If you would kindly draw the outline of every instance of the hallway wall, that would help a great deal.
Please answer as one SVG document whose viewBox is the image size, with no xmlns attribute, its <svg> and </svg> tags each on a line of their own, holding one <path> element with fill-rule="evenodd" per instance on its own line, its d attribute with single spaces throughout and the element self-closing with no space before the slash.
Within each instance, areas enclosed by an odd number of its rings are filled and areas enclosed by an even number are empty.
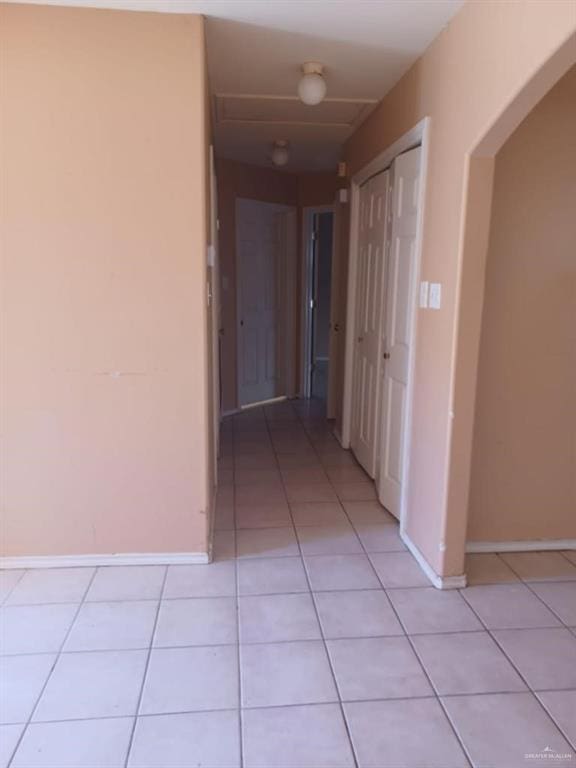
<svg viewBox="0 0 576 768">
<path fill-rule="evenodd" d="M 222 307 L 221 316 L 222 406 L 224 412 L 233 411 L 238 407 L 237 396 L 237 343 L 236 310 L 236 199 L 240 197 L 297 207 L 298 217 L 298 257 L 297 285 L 299 290 L 302 277 L 302 212 L 304 206 L 329 205 L 334 201 L 337 187 L 336 173 L 304 173 L 298 174 L 241 163 L 221 158 L 217 162 L 219 234 L 219 250 L 222 292 L 221 297 Z M 299 341 L 301 332 L 300 296 L 298 291 L 297 302 L 295 338 Z M 297 391 L 300 378 L 299 358 L 295 367 L 294 387 Z"/>
<path fill-rule="evenodd" d="M 543 98 L 496 155 L 490 239 L 487 261 L 472 462 L 468 538 L 472 541 L 493 541 L 576 538 L 576 85 L 576 66 Z"/>
<path fill-rule="evenodd" d="M 411 477 L 407 501 L 406 533 L 436 573 L 455 577 L 463 573 L 467 517 L 467 461 L 470 449 L 468 423 L 475 390 L 468 374 L 474 360 L 465 361 L 469 368 L 457 369 L 459 349 L 475 344 L 475 336 L 459 337 L 460 296 L 469 159 L 483 137 L 498 128 L 486 153 L 494 152 L 518 124 L 534 101 L 575 62 L 576 6 L 559 0 L 502 2 L 485 0 L 467 3 L 349 140 L 343 154 L 351 176 L 425 117 L 430 117 L 430 140 L 427 165 L 428 180 L 425 201 L 421 279 L 442 284 L 442 309 L 418 311 L 413 415 L 409 461 Z M 455 410 L 455 392 L 462 395 Z"/>
<path fill-rule="evenodd" d="M 2 122 L 2 320 L 1 324 L 2 474 L 2 554 L 7 556 L 177 552 L 206 552 L 210 484 L 208 480 L 208 420 L 206 306 L 206 151 L 204 34 L 202 17 L 25 5 L 0 6 L 0 91 Z"/>
</svg>

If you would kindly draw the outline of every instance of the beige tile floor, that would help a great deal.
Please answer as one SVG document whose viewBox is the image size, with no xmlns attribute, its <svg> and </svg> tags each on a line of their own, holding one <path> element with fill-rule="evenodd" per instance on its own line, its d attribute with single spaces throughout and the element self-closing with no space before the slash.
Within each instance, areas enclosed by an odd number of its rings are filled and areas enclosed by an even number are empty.
<svg viewBox="0 0 576 768">
<path fill-rule="evenodd" d="M 318 406 L 285 404 L 248 412 L 224 423 L 213 564 L 205 566 L 79 568 L 1 573 L 0 679 L 0 768 L 457 768 L 524 768 L 552 759 L 554 765 L 576 765 L 576 553 L 530 553 L 468 557 L 469 588 L 441 593 L 430 586 L 398 535 L 396 521 L 376 503 L 373 485 L 348 453 L 339 448 Z"/>
</svg>

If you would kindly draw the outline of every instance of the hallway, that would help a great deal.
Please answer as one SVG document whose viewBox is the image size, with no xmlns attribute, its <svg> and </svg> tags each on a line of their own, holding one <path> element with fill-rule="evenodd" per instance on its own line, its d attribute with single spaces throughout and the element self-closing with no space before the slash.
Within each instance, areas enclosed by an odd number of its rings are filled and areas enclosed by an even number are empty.
<svg viewBox="0 0 576 768">
<path fill-rule="evenodd" d="M 24 768 L 384 768 L 517 768 L 554 751 L 557 763 L 568 764 L 576 746 L 576 559 L 571 552 L 471 555 L 467 566 L 471 587 L 445 592 L 432 588 L 398 535 L 397 523 L 376 503 L 372 483 L 335 439 L 319 402 L 293 401 L 247 411 L 224 421 L 213 562 L 209 565 L 73 568 L 3 572 L 2 586 L 0 768 Z"/>
</svg>

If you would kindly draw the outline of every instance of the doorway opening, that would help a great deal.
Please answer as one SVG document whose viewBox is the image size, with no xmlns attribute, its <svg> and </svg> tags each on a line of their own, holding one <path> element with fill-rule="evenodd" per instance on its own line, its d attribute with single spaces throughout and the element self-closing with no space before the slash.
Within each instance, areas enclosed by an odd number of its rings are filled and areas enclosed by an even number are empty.
<svg viewBox="0 0 576 768">
<path fill-rule="evenodd" d="M 294 312 L 296 273 L 296 209 L 290 206 L 239 197 L 236 204 L 237 291 L 237 317 L 238 403 L 241 408 L 291 395 L 291 382 L 293 378 Z"/>
<path fill-rule="evenodd" d="M 334 233 L 335 215 L 332 205 L 305 209 L 304 224 L 304 250 L 305 256 L 303 272 L 302 291 L 303 302 L 302 309 L 303 320 L 302 359 L 302 378 L 301 389 L 303 397 L 312 399 L 323 404 L 329 419 L 333 408 L 332 399 L 334 371 L 331 362 L 333 358 L 334 338 L 333 315 L 334 317 L 333 274 L 335 269 L 334 246 L 335 242 Z"/>
</svg>

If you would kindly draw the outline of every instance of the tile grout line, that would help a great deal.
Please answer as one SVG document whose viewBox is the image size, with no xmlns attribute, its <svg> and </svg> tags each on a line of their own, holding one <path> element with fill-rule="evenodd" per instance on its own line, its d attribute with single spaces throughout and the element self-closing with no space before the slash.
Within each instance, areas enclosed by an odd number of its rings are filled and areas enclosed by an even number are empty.
<svg viewBox="0 0 576 768">
<path fill-rule="evenodd" d="M 473 635 L 486 633 L 487 629 L 461 630 L 453 630 L 446 632 L 418 632 L 407 635 L 402 626 L 402 633 L 383 633 L 359 636 L 355 635 L 349 636 L 327 637 L 327 641 L 370 639 L 385 639 L 403 637 L 445 637 L 460 634 Z M 316 638 L 310 638 L 306 640 L 266 640 L 218 643 L 187 643 L 172 645 L 162 645 L 154 646 L 152 650 L 173 650 L 209 648 L 235 648 L 239 645 L 246 646 L 259 646 L 272 643 L 281 645 L 296 642 L 307 642 Z M 60 655 L 67 656 L 112 653 L 137 652 L 149 650 L 149 646 L 141 647 L 107 648 L 69 651 L 65 651 Z M 35 656 L 50 656 L 57 652 L 17 653 L 5 654 L 0 657 L 5 659 Z M 316 592 L 304 591 L 297 593 L 275 593 L 266 597 L 283 596 L 287 594 L 294 596 L 303 596 L 309 594 L 313 597 L 317 594 L 327 594 L 323 592 Z M 550 626 L 548 627 L 526 628 L 515 628 L 494 631 L 512 631 L 562 629 L 564 627 Z M 567 688 L 535 689 L 539 692 L 553 690 L 573 690 L 573 685 Z M 261 597 L 261 595 L 247 595 L 246 598 Z M 380 589 L 364 591 L 379 592 L 385 591 Z M 233 595 L 223 599 L 234 600 Z M 348 590 L 341 590 L 333 594 L 339 594 Z"/>
<path fill-rule="evenodd" d="M 576 626 L 566 622 L 531 588 L 535 585 L 570 584 L 576 584 L 575 580 L 554 579 L 541 582 L 528 581 L 502 582 L 471 584 L 466 588 L 482 586 L 526 586 L 543 605 L 555 615 L 566 628 L 572 629 Z M 337 555 L 327 554 L 299 555 L 242 556 L 242 561 L 259 562 L 279 559 L 322 558 L 349 556 L 344 554 Z M 0 607 L 0 613 L 8 612 L 20 608 L 31 608 L 45 606 L 79 605 L 78 601 L 68 601 L 5 604 Z M 159 597 L 134 599 L 114 598 L 103 600 L 85 600 L 82 604 L 90 605 L 136 603 L 153 603 L 158 601 Z M 427 589 L 432 588 L 432 584 L 417 586 L 373 587 L 349 588 L 349 591 L 371 591 L 382 588 L 392 592 L 418 588 Z M 229 597 L 232 595 L 183 595 L 172 597 L 162 597 L 163 602 L 168 602 L 180 600 L 198 600 L 222 597 Z M 349 553 L 352 554 L 365 554 L 369 560 L 375 555 L 387 555 L 405 553 L 407 550 L 380 550 L 372 552 L 363 549 L 363 553 Z M 219 532 L 236 533 L 240 530 L 252 531 L 261 530 L 275 530 L 279 528 L 292 527 L 291 525 L 238 529 L 221 529 Z M 256 592 L 252 596 L 261 596 L 279 594 L 275 592 Z M 323 592 L 342 591 L 333 589 L 317 589 L 316 592 Z M 448 634 L 446 633 L 418 633 L 422 634 Z M 115 566 L 128 568 L 133 566 Z M 154 567 L 171 567 L 169 566 L 150 566 Z M 105 568 L 110 566 L 103 566 L 97 568 Z M 394 525 L 386 523 L 384 525 Z"/>
<path fill-rule="evenodd" d="M 569 745 L 576 750 L 576 742 L 573 743 L 561 726 L 544 705 L 539 696 L 537 691 L 532 688 L 516 666 L 503 647 L 491 630 L 486 627 L 491 637 L 516 671 L 542 709 L 564 737 Z M 569 632 L 571 632 L 570 628 L 557 613 L 554 609 L 547 605 L 543 599 L 532 589 L 530 583 L 524 581 L 516 570 L 500 556 L 500 553 L 496 553 L 498 558 L 519 578 L 521 583 L 561 622 L 562 627 L 546 627 L 520 628 L 514 631 L 522 631 L 522 629 L 565 629 Z M 466 599 L 466 602 L 475 613 L 474 609 Z M 476 614 L 484 626 L 485 624 L 477 613 Z M 542 583 L 560 583 L 551 581 Z M 567 690 L 565 689 L 551 689 L 554 690 Z"/>
<path fill-rule="evenodd" d="M 321 638 L 323 649 L 331 672 L 332 680 L 338 699 L 338 706 L 348 741 L 350 750 L 354 763 L 354 768 L 358 768 L 358 760 L 356 752 L 345 713 L 335 672 L 328 648 L 323 627 L 321 622 L 303 554 L 300 540 L 299 540 L 290 503 L 288 506 L 294 534 L 300 554 L 302 562 L 304 574 L 308 585 L 310 600 L 312 604 Z M 287 498 L 286 488 L 282 474 L 281 475 L 281 481 Z M 318 456 L 314 445 L 310 442 L 314 452 Z M 327 476 L 329 484 L 331 479 Z M 298 421 L 300 420 L 297 413 Z"/>
<path fill-rule="evenodd" d="M 533 589 L 532 584 L 535 583 L 547 584 L 562 583 L 576 583 L 576 580 L 572 580 L 561 582 L 555 581 L 553 580 L 541 582 L 528 582 L 523 580 L 515 569 L 502 558 L 502 560 L 519 579 L 521 582 L 545 607 L 548 610 L 561 622 L 562 626 L 570 631 L 570 627 L 554 609 L 545 602 L 537 592 Z M 496 556 L 500 557 L 499 552 Z"/>
<path fill-rule="evenodd" d="M 576 556 L 576 550 L 558 550 L 559 554 L 571 564 L 576 566 L 576 562 L 572 561 L 568 556 L 566 552 L 573 551 Z"/>
<path fill-rule="evenodd" d="M 328 637 L 326 641 L 389 638 L 406 636 L 413 637 L 445 637 L 460 634 L 473 635 L 486 633 L 487 629 L 461 630 L 452 630 L 445 632 L 418 632 L 407 635 L 403 627 L 401 633 L 380 633 L 360 636 L 356 635 L 344 635 L 336 637 Z M 188 643 L 154 646 L 152 650 L 171 650 L 213 648 L 234 648 L 239 645 L 248 646 L 259 646 L 271 643 L 278 644 L 287 644 L 293 642 L 306 642 L 306 640 L 259 640 L 255 641 L 208 643 L 204 642 L 196 644 Z M 67 651 L 63 651 L 61 655 L 66 656 L 112 653 L 147 651 L 150 645 L 137 647 L 105 648 Z M 41 652 L 15 653 L 2 654 L 0 658 L 7 659 L 34 656 L 52 656 L 57 651 L 43 651 Z M 288 595 L 294 596 L 330 594 L 325 592 L 317 592 L 303 591 L 296 593 L 273 593 L 269 595 L 246 595 L 240 597 L 249 599 L 253 597 L 272 597 Z M 509 628 L 495 631 L 512 631 L 562 629 L 564 627 L 548 626 L 549 627 L 521 628 Z M 370 590 L 352 590 L 356 592 L 386 592 L 377 588 Z M 567 688 L 557 689 L 534 689 L 540 692 L 546 690 L 573 690 L 573 685 Z M 235 596 L 228 596 L 221 598 L 205 598 L 208 599 L 220 599 L 233 600 Z M 340 590 L 330 593 L 333 594 L 340 594 L 349 590 Z"/>
<path fill-rule="evenodd" d="M 232 426 L 232 438 L 234 454 L 234 484 L 232 492 L 233 515 L 234 529 L 234 562 L 235 584 L 235 603 L 237 646 L 237 687 L 238 703 L 237 707 L 238 723 L 238 731 L 239 767 L 243 768 L 244 764 L 244 747 L 243 720 L 242 711 L 243 707 L 242 694 L 242 662 L 240 642 L 240 588 L 239 581 L 240 577 L 239 568 L 237 527 L 236 506 L 236 434 L 235 425 L 233 421 Z"/>
<path fill-rule="evenodd" d="M 142 719 L 189 714 L 196 714 L 226 712 L 232 712 L 237 713 L 238 708 L 226 707 L 218 709 L 190 709 L 145 713 L 139 715 L 137 719 Z M 421 700 L 435 700 L 440 697 L 433 691 L 427 695 L 365 698 L 359 699 L 342 700 L 343 704 L 370 703 L 386 701 L 387 702 Z M 48 720 L 36 721 L 39 725 L 82 722 L 119 720 L 134 720 L 134 715 L 101 715 L 94 717 L 78 717 L 56 720 Z M 321 707 L 330 704 L 338 704 L 338 699 L 330 702 L 311 702 L 304 704 L 275 704 L 263 706 L 248 706 L 243 709 L 250 711 L 257 711 L 271 709 L 279 709 L 296 708 L 304 706 L 315 707 Z M 503 690 L 497 691 L 482 692 L 473 694 L 466 693 L 450 694 L 443 694 L 442 698 L 455 700 L 472 696 L 476 697 L 486 697 L 494 695 L 507 696 L 516 696 L 520 693 L 525 694 L 532 691 L 518 691 Z M 544 689 L 532 692 L 536 695 L 542 693 L 553 693 L 560 692 L 576 693 L 576 687 L 567 689 Z M 25 726 L 23 722 L 17 723 L 3 723 L 2 726 Z M 314 641 L 294 641 L 297 642 L 322 642 L 318 640 Z"/>
<path fill-rule="evenodd" d="M 569 738 L 565 735 L 563 730 L 553 717 L 550 715 L 537 695 L 537 691 L 534 690 L 508 653 L 498 640 L 494 633 L 499 630 L 489 628 L 486 623 L 466 598 L 462 595 L 466 603 L 485 629 L 488 634 L 499 649 L 525 685 L 527 690 L 517 693 L 524 694 L 528 693 L 535 699 L 539 706 L 546 716 L 558 731 L 566 740 L 569 745 L 574 746 Z M 537 628 L 521 628 L 513 631 L 523 631 L 523 629 L 539 629 Z M 551 629 L 548 627 L 544 627 L 540 629 Z M 559 689 L 561 690 L 571 690 L 569 689 Z"/>
<path fill-rule="evenodd" d="M 463 754 L 469 765 L 473 766 L 472 758 L 452 723 L 446 712 L 436 688 L 416 650 L 411 638 L 408 632 L 388 594 L 386 589 L 375 568 L 370 555 L 376 553 L 369 553 L 362 539 L 358 534 L 345 506 L 338 496 L 338 498 L 345 515 L 356 534 L 363 552 L 376 579 L 380 585 L 390 607 L 396 617 L 404 637 L 407 641 L 422 672 L 430 687 L 432 694 L 430 698 L 434 698 L 439 704 L 447 719 L 448 724 L 455 736 L 457 742 L 460 746 Z M 337 495 L 337 489 L 335 488 L 331 478 L 329 476 L 329 480 Z M 421 697 L 407 697 L 408 700 Z M 370 701 L 384 700 L 382 699 L 374 699 Z M 348 731 L 348 725 L 346 719 L 345 720 Z M 399 700 L 397 699 L 386 699 L 389 700 Z"/>
<path fill-rule="evenodd" d="M 7 594 L 4 597 L 2 601 L 1 606 L 3 608 L 5 607 L 9 598 L 16 588 L 20 583 L 26 574 L 30 569 L 23 569 L 16 581 L 8 590 Z M 11 571 L 7 570 L 5 571 L 8 573 Z"/>
<path fill-rule="evenodd" d="M 393 612 L 415 657 L 422 672 L 429 685 L 435 699 L 438 703 L 445 715 L 449 726 L 462 750 L 464 757 L 468 762 L 469 766 L 473 767 L 473 760 L 460 736 L 451 721 L 444 707 L 440 696 L 418 653 L 405 625 L 400 616 L 395 606 L 389 596 L 387 590 L 379 576 L 373 563 L 370 555 L 375 553 L 369 553 L 362 539 L 358 536 L 362 549 L 377 580 L 381 585 L 382 589 Z M 342 505 L 346 516 L 353 527 L 353 523 L 344 505 Z"/>
<path fill-rule="evenodd" d="M 432 696 L 427 698 L 436 698 L 439 702 L 451 728 L 458 742 L 461 746 L 467 759 L 468 759 L 468 751 L 462 742 L 448 713 L 443 705 L 442 700 L 436 688 L 429 677 L 427 672 L 413 644 L 410 636 L 405 630 L 403 622 L 401 621 L 393 604 L 391 604 L 392 609 L 397 618 L 404 633 L 408 640 L 425 676 L 428 680 L 431 686 Z M 344 513 L 356 536 L 359 538 L 358 533 L 347 511 L 339 497 L 332 478 L 328 475 L 322 461 L 315 444 L 311 441 L 309 430 L 302 420 L 299 418 L 300 424 L 306 434 L 307 438 L 310 443 L 314 453 L 327 477 L 327 481 L 336 492 L 339 507 L 344 509 Z M 317 618 L 324 641 L 325 650 L 332 668 L 330 656 L 327 650 L 326 640 L 316 607 L 315 594 L 310 585 L 306 565 L 306 561 L 302 552 L 292 511 L 292 504 L 288 500 L 288 505 L 292 521 L 292 525 L 300 553 L 300 558 L 304 565 L 310 592 L 316 611 Z M 484 622 L 480 618 L 480 625 L 485 629 L 477 629 L 470 633 L 481 633 L 486 632 L 503 652 L 505 658 L 510 662 L 513 669 L 518 673 L 520 678 L 527 686 L 527 690 L 535 696 L 536 693 L 527 683 L 506 654 L 494 638 L 491 631 L 485 626 Z M 388 591 L 382 583 L 376 572 L 372 562 L 371 555 L 376 553 L 369 553 L 366 549 L 362 540 L 360 540 L 362 549 L 370 564 L 371 568 L 375 573 L 377 580 L 387 597 L 389 604 L 391 602 Z M 280 472 L 280 476 L 285 493 L 286 487 L 276 449 L 272 440 L 272 449 Z M 512 694 L 512 692 L 507 691 L 497 692 L 491 691 L 483 693 L 473 694 L 478 696 L 491 695 L 495 693 Z M 456 631 L 447 633 L 438 632 L 426 633 L 419 633 L 417 634 L 433 635 L 454 634 L 459 632 Z M 539 702 L 541 707 L 560 732 L 563 733 L 552 717 L 548 714 L 540 701 Z M 268 429 L 268 436 L 272 438 L 269 421 L 265 413 L 265 418 Z M 556 616 L 556 612 L 549 608 L 540 597 L 536 595 L 543 604 Z M 562 625 L 567 627 L 570 632 L 570 627 L 558 616 Z M 318 590 L 321 592 L 339 592 L 342 590 Z M 478 615 L 476 613 L 466 599 L 466 604 L 470 607 L 474 615 Z M 446 698 L 458 697 L 458 693 L 453 696 L 448 694 Z M 332 674 L 336 683 L 337 691 L 338 688 L 333 668 Z M 356 591 L 380 591 L 379 590 L 353 590 Z M 405 697 L 409 699 L 422 697 Z M 341 697 L 339 696 L 340 705 L 342 705 Z M 527 584 L 521 579 L 520 583 Z M 372 699 L 369 701 L 376 701 L 379 699 Z M 567 579 L 567 582 L 572 581 Z M 569 739 L 566 740 L 570 743 Z"/>
<path fill-rule="evenodd" d="M 136 704 L 135 713 L 127 747 L 126 756 L 124 762 L 124 768 L 128 768 L 130 757 L 139 716 L 146 683 L 149 666 L 154 646 L 154 642 L 162 603 L 162 599 L 166 584 L 169 566 L 165 566 L 161 589 L 149 643 L 148 651 L 145 662 L 139 694 Z"/>
<path fill-rule="evenodd" d="M 365 555 L 377 579 L 382 586 L 383 591 L 393 612 L 403 631 L 406 639 L 428 683 L 433 694 L 433 698 L 437 701 L 443 712 L 449 726 L 456 739 L 469 766 L 473 768 L 474 764 L 472 757 L 451 720 L 443 704 L 442 699 L 433 681 L 425 667 L 423 662 L 418 653 L 410 635 L 395 606 L 382 582 L 366 549 L 363 541 L 361 541 L 362 547 Z M 348 515 L 347 511 L 344 512 Z"/>
<path fill-rule="evenodd" d="M 57 664 L 63 653 L 63 649 L 74 626 L 81 609 L 98 571 L 98 568 L 94 567 L 91 575 L 84 590 L 81 601 L 77 604 L 77 608 L 62 641 L 59 649 L 56 653 L 55 657 L 45 681 L 40 690 L 33 707 L 17 742 L 7 763 L 7 768 L 10 768 L 13 761 L 27 731 L 33 719 L 35 713 L 37 709 L 55 669 Z"/>
</svg>

